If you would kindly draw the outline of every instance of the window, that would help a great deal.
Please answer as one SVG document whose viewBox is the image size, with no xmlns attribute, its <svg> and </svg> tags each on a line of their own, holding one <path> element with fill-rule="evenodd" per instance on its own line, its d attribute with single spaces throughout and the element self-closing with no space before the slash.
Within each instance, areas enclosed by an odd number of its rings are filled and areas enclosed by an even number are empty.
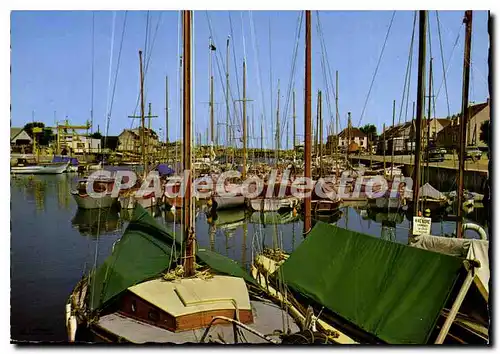
<svg viewBox="0 0 500 354">
<path fill-rule="evenodd" d="M 136 300 L 132 300 L 131 307 L 132 314 L 133 313 L 137 312 L 136 311 Z"/>
</svg>

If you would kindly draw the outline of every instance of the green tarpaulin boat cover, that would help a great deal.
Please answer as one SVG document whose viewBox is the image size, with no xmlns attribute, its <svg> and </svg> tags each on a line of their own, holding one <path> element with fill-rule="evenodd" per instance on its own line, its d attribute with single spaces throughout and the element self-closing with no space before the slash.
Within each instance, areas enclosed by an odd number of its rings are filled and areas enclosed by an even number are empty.
<svg viewBox="0 0 500 354">
<path fill-rule="evenodd" d="M 143 208 L 138 204 L 132 214 L 131 220 L 121 239 L 115 245 L 112 253 L 90 278 L 91 290 L 89 296 L 90 310 L 94 311 L 100 309 L 109 301 L 131 286 L 157 277 L 169 268 L 181 255 L 181 249 L 180 234 L 178 234 L 174 253 L 173 244 L 174 237 Z M 241 277 L 247 281 L 255 284 L 253 278 L 236 262 L 224 256 L 201 248 L 197 253 L 197 260 L 212 268 L 216 273 Z"/>
<path fill-rule="evenodd" d="M 176 252 L 173 254 L 173 237 L 144 209 L 139 205 L 134 209 L 131 221 L 121 238 L 115 245 L 112 253 L 96 271 L 95 276 L 91 277 L 90 307 L 92 311 L 98 309 L 108 301 L 128 288 L 133 285 L 154 277 L 169 268 L 171 262 L 175 261 L 180 254 L 180 243 L 176 243 Z"/>
<path fill-rule="evenodd" d="M 396 344 L 423 344 L 427 342 L 442 309 L 459 275 L 462 264 L 462 259 L 383 240 L 357 232 L 319 222 L 301 244 L 282 265 L 278 276 L 282 276 L 286 284 L 306 297 L 324 306 L 336 314 L 387 343 Z"/>
</svg>

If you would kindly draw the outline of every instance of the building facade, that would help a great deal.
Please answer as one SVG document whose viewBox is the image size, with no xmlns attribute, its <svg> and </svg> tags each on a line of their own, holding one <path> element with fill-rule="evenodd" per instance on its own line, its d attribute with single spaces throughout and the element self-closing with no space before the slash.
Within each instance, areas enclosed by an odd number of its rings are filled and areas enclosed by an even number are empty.
<svg viewBox="0 0 500 354">
<path fill-rule="evenodd" d="M 131 152 L 142 153 L 141 144 L 141 132 L 142 128 L 138 128 L 136 129 L 125 129 L 118 137 L 118 146 L 117 150 L 121 152 Z M 149 153 L 156 152 L 159 146 L 159 142 L 157 134 L 151 129 L 145 128 L 145 142 L 146 152 Z"/>
<path fill-rule="evenodd" d="M 490 120 L 490 109 L 489 98 L 487 102 L 471 105 L 469 107 L 469 120 L 467 125 L 466 142 L 467 146 L 473 146 L 483 148 L 487 147 L 486 143 L 480 140 L 481 125 L 486 121 Z M 449 125 L 437 133 L 437 145 L 446 149 L 455 150 L 459 148 L 460 140 L 460 115 L 458 115 L 456 119 L 452 120 Z"/>
</svg>

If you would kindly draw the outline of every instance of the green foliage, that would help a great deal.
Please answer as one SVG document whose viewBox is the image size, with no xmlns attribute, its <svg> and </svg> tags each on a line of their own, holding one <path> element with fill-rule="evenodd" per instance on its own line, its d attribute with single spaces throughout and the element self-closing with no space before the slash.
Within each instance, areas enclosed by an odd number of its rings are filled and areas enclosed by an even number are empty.
<svg viewBox="0 0 500 354">
<path fill-rule="evenodd" d="M 375 125 L 371 124 L 366 124 L 366 125 L 358 129 L 367 135 L 369 140 L 372 141 L 377 135 L 377 129 Z"/>
<path fill-rule="evenodd" d="M 32 138 L 34 138 L 33 129 L 34 127 L 42 128 L 42 133 L 36 134 L 37 144 L 41 146 L 48 146 L 50 142 L 54 140 L 55 138 L 53 132 L 50 128 L 46 128 L 43 122 L 30 122 L 25 125 L 23 129 L 25 130 L 28 135 Z"/>
<path fill-rule="evenodd" d="M 31 122 L 26 124 L 25 124 L 24 128 L 23 128 L 30 137 L 33 138 L 33 129 L 34 127 L 45 128 L 45 126 L 43 122 Z"/>
<path fill-rule="evenodd" d="M 102 134 L 99 132 L 95 132 L 89 136 L 91 137 L 89 138 L 100 139 L 102 138 Z"/>
</svg>

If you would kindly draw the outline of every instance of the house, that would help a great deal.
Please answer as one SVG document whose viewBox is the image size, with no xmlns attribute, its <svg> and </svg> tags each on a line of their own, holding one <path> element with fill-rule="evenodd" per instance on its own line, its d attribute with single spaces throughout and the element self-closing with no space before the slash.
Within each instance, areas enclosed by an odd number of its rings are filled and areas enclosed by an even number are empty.
<svg viewBox="0 0 500 354">
<path fill-rule="evenodd" d="M 415 121 L 413 120 L 411 121 L 396 125 L 385 129 L 380 135 L 377 144 L 377 154 L 383 154 L 385 149 L 385 154 L 391 154 L 394 146 L 394 154 L 404 154 L 410 152 L 414 150 L 415 130 Z"/>
<path fill-rule="evenodd" d="M 11 146 L 16 146 L 31 145 L 33 142 L 33 140 L 26 131 L 22 128 L 11 127 L 10 130 L 10 138 Z"/>
<path fill-rule="evenodd" d="M 101 152 L 101 139 L 98 139 L 85 136 L 75 136 L 72 140 L 68 141 L 65 146 L 70 149 L 72 153 L 78 154 L 91 153 L 97 153 Z"/>
<path fill-rule="evenodd" d="M 482 148 L 487 148 L 486 144 L 480 140 L 480 129 L 482 123 L 490 119 L 490 107 L 489 98 L 487 101 L 482 103 L 470 105 L 468 108 L 469 112 L 469 119 L 467 125 L 466 144 L 470 146 L 474 146 Z M 453 149 L 458 149 L 460 140 L 460 113 L 449 125 L 437 133 L 437 146 L 452 150 Z"/>
<path fill-rule="evenodd" d="M 121 151 L 134 152 L 141 153 L 141 132 L 142 128 L 135 129 L 125 129 L 118 137 L 118 147 L 117 151 Z M 147 153 L 156 152 L 159 144 L 158 136 L 152 129 L 144 128 L 145 136 L 145 143 Z"/>
<path fill-rule="evenodd" d="M 366 150 L 368 147 L 368 139 L 367 135 L 358 128 L 350 127 L 352 128 L 346 128 L 339 133 L 337 139 L 338 145 L 341 149 L 346 148 L 351 145 L 354 141 L 362 150 Z M 348 141 L 350 137 L 350 142 Z"/>
<path fill-rule="evenodd" d="M 430 120 L 430 121 L 426 119 L 426 122 L 429 122 L 429 132 L 430 140 L 431 140 L 435 141 L 437 138 L 437 134 L 452 123 L 452 119 L 442 118 L 434 118 Z M 422 133 L 426 138 L 427 132 L 427 131 L 426 131 Z"/>
</svg>

